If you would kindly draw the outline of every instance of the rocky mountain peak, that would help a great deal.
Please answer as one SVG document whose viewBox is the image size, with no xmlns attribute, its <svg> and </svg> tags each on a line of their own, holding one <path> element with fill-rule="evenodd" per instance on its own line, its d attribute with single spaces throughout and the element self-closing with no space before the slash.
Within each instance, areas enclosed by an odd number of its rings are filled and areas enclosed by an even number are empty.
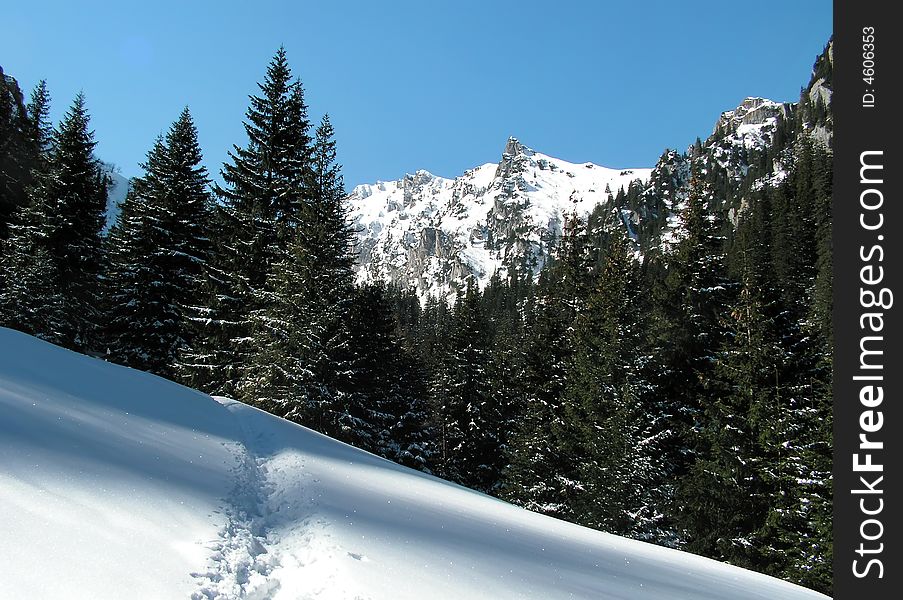
<svg viewBox="0 0 903 600">
<path fill-rule="evenodd" d="M 350 216 L 357 234 L 358 278 L 363 281 L 380 279 L 415 288 L 423 299 L 430 294 L 453 297 L 456 290 L 471 279 L 482 288 L 496 272 L 503 276 L 512 268 L 538 271 L 551 255 L 555 239 L 560 237 L 564 215 L 576 210 L 584 215 L 635 180 L 647 181 L 652 169 L 611 169 L 587 163 L 574 164 L 539 153 L 512 137 L 507 140 L 499 162 L 476 166 L 451 180 L 418 170 L 396 181 L 357 186 L 348 198 Z"/>
<path fill-rule="evenodd" d="M 713 131 L 713 135 L 720 136 L 742 133 L 744 126 L 777 125 L 782 120 L 790 117 L 792 104 L 786 103 L 779 103 L 762 97 L 748 97 L 742 101 L 736 109 L 722 113 Z"/>
<path fill-rule="evenodd" d="M 530 162 L 530 158 L 535 154 L 533 150 L 523 145 L 514 137 L 509 137 L 506 143 L 501 159 L 498 164 L 495 175 L 498 178 L 508 178 L 523 172 Z"/>
</svg>

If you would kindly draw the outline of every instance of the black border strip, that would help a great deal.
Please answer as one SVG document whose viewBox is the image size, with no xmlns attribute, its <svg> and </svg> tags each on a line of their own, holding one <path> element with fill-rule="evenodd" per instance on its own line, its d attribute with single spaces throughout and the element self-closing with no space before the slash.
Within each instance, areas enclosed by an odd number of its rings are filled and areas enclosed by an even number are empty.
<svg viewBox="0 0 903 600">
<path fill-rule="evenodd" d="M 834 438 L 834 598 L 863 600 L 901 597 L 903 569 L 899 548 L 903 541 L 900 526 L 901 501 L 901 419 L 903 361 L 901 357 L 901 316 L 903 263 L 898 242 L 903 233 L 903 217 L 900 181 L 903 177 L 899 135 L 903 101 L 898 91 L 903 26 L 892 13 L 896 2 L 834 1 L 834 94 L 832 102 L 835 120 L 833 221 L 834 227 Z"/>
</svg>

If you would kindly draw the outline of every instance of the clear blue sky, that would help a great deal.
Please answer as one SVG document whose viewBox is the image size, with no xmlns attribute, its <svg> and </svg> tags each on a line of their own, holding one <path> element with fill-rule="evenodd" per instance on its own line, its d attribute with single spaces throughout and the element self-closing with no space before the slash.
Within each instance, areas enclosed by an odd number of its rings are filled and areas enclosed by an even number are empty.
<svg viewBox="0 0 903 600">
<path fill-rule="evenodd" d="M 684 149 L 698 136 L 707 137 L 720 113 L 752 95 L 793 102 L 809 78 L 811 66 L 832 32 L 832 3 L 826 0 L 694 1 L 394 1 L 220 1 L 82 2 L 47 0 L 3 3 L 0 65 L 27 89 L 45 77 L 54 100 L 53 117 L 57 120 L 79 90 L 85 91 L 98 141 L 97 154 L 133 177 L 157 134 L 166 130 L 187 103 L 195 116 L 208 167 L 216 177 L 231 145 L 246 143 L 241 123 L 248 101 L 275 50 L 283 43 L 295 73 L 302 79 L 312 116 L 331 114 L 347 185 L 398 178 L 421 167 L 447 177 L 484 162 L 497 161 L 509 134 L 540 151 L 573 162 L 590 161 L 610 167 L 650 167 L 666 147 Z"/>
</svg>

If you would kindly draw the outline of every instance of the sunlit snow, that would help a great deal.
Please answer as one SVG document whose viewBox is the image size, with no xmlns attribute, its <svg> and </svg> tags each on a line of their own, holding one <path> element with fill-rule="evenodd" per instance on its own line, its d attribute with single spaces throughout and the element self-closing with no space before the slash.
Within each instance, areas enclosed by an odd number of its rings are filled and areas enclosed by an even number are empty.
<svg viewBox="0 0 903 600">
<path fill-rule="evenodd" d="M 0 598 L 67 599 L 363 599 L 569 598 L 608 599 L 812 599 L 824 596 L 775 579 L 687 554 L 609 535 L 551 519 L 394 464 L 232 400 L 212 398 L 159 378 L 79 355 L 4 328 L 0 331 Z"/>
</svg>

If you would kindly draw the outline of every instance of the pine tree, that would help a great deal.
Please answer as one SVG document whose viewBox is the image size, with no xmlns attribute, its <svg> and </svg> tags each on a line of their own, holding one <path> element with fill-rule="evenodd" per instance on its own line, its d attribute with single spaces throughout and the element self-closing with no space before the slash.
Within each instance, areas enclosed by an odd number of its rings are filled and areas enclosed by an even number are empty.
<svg viewBox="0 0 903 600">
<path fill-rule="evenodd" d="M 288 254 L 276 264 L 270 282 L 253 297 L 257 308 L 252 314 L 251 341 L 255 351 L 250 357 L 239 391 L 243 397 L 272 406 L 286 417 L 330 435 L 341 437 L 353 391 L 355 349 L 349 343 L 354 334 L 348 321 L 353 288 L 351 244 L 351 234 L 343 205 L 344 191 L 339 167 L 335 162 L 335 144 L 329 119 L 325 117 L 317 131 L 310 168 L 307 199 L 298 212 L 297 221 L 287 238 Z"/>
<path fill-rule="evenodd" d="M 102 259 L 102 232 L 109 179 L 93 154 L 95 144 L 83 95 L 79 94 L 54 134 L 52 149 L 45 172 L 40 174 L 29 194 L 30 204 L 21 213 L 10 237 L 7 256 L 9 280 L 35 281 L 36 288 L 48 291 L 41 297 L 25 291 L 29 297 L 12 297 L 16 290 L 5 290 L 2 303 L 6 306 L 22 306 L 44 316 L 40 320 L 48 329 L 32 332 L 64 346 L 81 351 L 98 351 L 99 283 Z M 34 259 L 15 255 L 26 252 L 33 253 Z M 16 271 L 12 265 L 24 268 L 28 272 Z"/>
<path fill-rule="evenodd" d="M 489 393 L 498 415 L 492 434 L 497 441 L 499 450 L 493 469 L 499 473 L 500 480 L 489 492 L 495 495 L 504 494 L 504 483 L 507 478 L 513 433 L 519 424 L 521 403 L 525 393 L 524 384 L 527 336 L 525 313 L 532 290 L 528 278 L 516 268 L 509 270 L 509 279 L 493 278 L 484 290 L 482 298 L 482 310 L 489 325 L 491 340 L 487 372 L 489 383 Z"/>
<path fill-rule="evenodd" d="M 13 235 L 9 243 L 9 249 L 0 264 L 4 276 L 3 286 L 0 290 L 0 324 L 54 342 L 58 341 L 56 334 L 62 327 L 60 321 L 66 313 L 66 298 L 57 283 L 57 272 L 51 256 L 34 232 L 20 229 L 14 225 Z"/>
<path fill-rule="evenodd" d="M 833 157 L 829 150 L 817 146 L 814 150 L 813 188 L 815 199 L 815 240 L 816 248 L 814 288 L 812 294 L 812 306 L 810 319 L 823 347 L 823 354 L 827 363 L 827 372 L 831 371 L 834 344 L 832 320 L 833 314 L 833 297 L 832 200 Z"/>
<path fill-rule="evenodd" d="M 154 317 L 166 309 L 157 302 L 154 286 L 164 284 L 156 280 L 161 274 L 145 262 L 153 250 L 152 229 L 155 225 L 149 204 L 154 202 L 147 197 L 157 194 L 161 186 L 165 147 L 162 137 L 158 137 L 147 155 L 147 162 L 143 164 L 145 176 L 134 179 L 107 238 L 107 267 L 105 275 L 105 296 L 109 317 L 104 327 L 104 339 L 111 361 L 146 370 L 155 360 L 156 345 L 152 343 Z M 152 329 L 145 334 L 145 328 Z"/>
<path fill-rule="evenodd" d="M 650 417 L 641 401 L 649 392 L 641 374 L 644 341 L 639 266 L 631 255 L 630 241 L 622 234 L 613 237 L 585 309 L 576 319 L 573 337 L 574 351 L 569 368 L 568 381 L 562 400 L 562 419 L 557 437 L 561 440 L 561 450 L 579 459 L 575 472 L 577 482 L 571 494 L 571 512 L 581 524 L 619 534 L 656 539 L 658 514 L 656 505 L 655 438 L 650 431 Z"/>
<path fill-rule="evenodd" d="M 204 264 L 209 253 L 207 228 L 211 209 L 206 170 L 201 164 L 202 157 L 193 120 L 187 107 L 163 139 L 158 139 L 148 154 L 144 176 L 135 179 L 109 237 L 109 307 L 107 323 L 107 340 L 113 361 L 172 378 L 178 355 L 191 343 L 193 330 L 188 321 L 187 312 L 199 297 Z"/>
<path fill-rule="evenodd" d="M 26 108 L 29 121 L 28 135 L 29 147 L 32 153 L 29 161 L 33 171 L 42 172 L 46 170 L 47 160 L 51 152 L 53 140 L 53 128 L 49 118 L 50 110 L 50 94 L 45 80 L 40 80 L 31 93 L 29 102 Z"/>
<path fill-rule="evenodd" d="M 319 340 L 308 338 L 308 311 L 311 303 L 308 293 L 305 249 L 296 239 L 289 243 L 287 256 L 274 265 L 265 288 L 257 293 L 256 302 L 262 306 L 249 316 L 250 335 L 257 343 L 242 371 L 234 374 L 240 377 L 237 392 L 258 406 L 272 413 L 323 431 L 328 418 L 314 409 L 320 408 L 319 393 L 327 391 L 311 386 L 318 395 L 312 396 L 309 390 L 302 391 L 319 373 L 314 374 L 313 365 L 308 364 L 309 352 L 301 353 Z"/>
<path fill-rule="evenodd" d="M 437 460 L 437 469 L 440 476 L 484 492 L 492 490 L 500 480 L 501 443 L 498 437 L 498 425 L 501 420 L 499 407 L 490 395 L 488 367 L 490 338 L 487 334 L 487 323 L 481 310 L 478 293 L 471 283 L 465 291 L 458 291 L 453 313 L 453 329 L 442 363 L 433 381 L 433 395 L 437 404 L 439 446 Z"/>
<path fill-rule="evenodd" d="M 404 465 L 426 471 L 432 450 L 432 439 L 427 423 L 426 386 L 421 369 L 400 343 L 384 286 L 375 284 L 363 286 L 354 293 L 350 314 L 351 345 L 353 354 L 351 387 L 339 419 L 340 438 L 352 444 Z"/>
<path fill-rule="evenodd" d="M 212 240 L 213 250 L 207 269 L 204 302 L 198 304 L 193 319 L 198 328 L 196 340 L 182 355 L 179 366 L 180 378 L 189 385 L 213 393 L 228 395 L 237 394 L 236 383 L 243 375 L 251 350 L 251 315 L 261 310 L 267 280 L 275 263 L 287 260 L 288 243 L 297 230 L 301 214 L 310 203 L 311 151 L 310 125 L 300 80 L 293 80 L 284 48 L 279 49 L 269 65 L 258 96 L 251 96 L 244 124 L 248 140 L 245 147 L 234 146 L 222 171 L 225 186 L 216 186 L 215 190 L 221 201 L 212 218 L 216 235 Z"/>
<path fill-rule="evenodd" d="M 763 526 L 775 489 L 773 456 L 781 446 L 781 385 L 785 371 L 785 359 L 773 318 L 767 314 L 759 288 L 747 276 L 730 316 L 729 337 L 717 358 L 704 414 L 699 455 L 681 489 L 683 504 L 682 523 L 690 533 L 687 549 L 749 568 L 762 568 L 758 531 Z"/>
<path fill-rule="evenodd" d="M 765 194 L 758 205 L 753 205 L 752 218 L 760 211 L 767 210 L 773 198 L 779 198 L 771 218 L 785 224 L 768 231 L 769 219 L 762 219 L 758 230 L 740 236 L 741 249 L 748 253 L 762 291 L 778 337 L 783 364 L 776 376 L 780 383 L 780 403 L 766 433 L 763 478 L 771 485 L 768 512 L 755 537 L 760 570 L 827 593 L 831 591 L 832 539 L 831 515 L 832 511 L 832 417 L 831 362 L 833 342 L 831 331 L 830 166 L 829 155 L 819 146 L 811 146 L 811 169 L 794 169 L 786 185 L 775 194 Z M 770 268 L 769 245 L 772 234 L 778 244 L 786 242 L 780 238 L 791 225 L 781 210 L 789 204 L 796 205 L 795 195 L 803 187 L 814 203 L 814 215 L 806 219 L 808 245 L 798 248 L 799 255 L 793 258 L 801 268 L 800 279 L 787 288 L 779 270 Z"/>
<path fill-rule="evenodd" d="M 665 453 L 663 463 L 678 480 L 694 459 L 706 390 L 714 358 L 724 335 L 722 316 L 728 307 L 733 286 L 727 277 L 721 217 L 714 208 L 715 197 L 698 172 L 693 173 L 687 206 L 682 215 L 684 233 L 672 256 L 666 257 L 666 279 L 653 285 L 655 299 L 651 324 L 654 360 L 649 363 L 647 373 L 662 398 L 656 412 L 668 416 L 659 423 L 662 430 L 671 432 L 671 442 Z"/>
<path fill-rule="evenodd" d="M 568 368 L 573 356 L 572 332 L 576 320 L 583 310 L 591 277 L 592 257 L 586 244 L 585 224 L 574 215 L 568 219 L 555 262 L 541 273 L 535 317 L 531 317 L 524 366 L 524 395 L 518 428 L 511 435 L 510 464 L 504 485 L 505 498 L 526 508 L 568 520 L 574 520 L 572 496 L 577 485 L 576 461 L 563 450 L 559 436 L 567 430 L 562 421 L 561 401 L 568 384 Z"/>
<path fill-rule="evenodd" d="M 336 161 L 336 149 L 335 134 L 328 115 L 324 115 L 316 130 L 312 154 L 312 174 L 313 184 L 310 191 L 311 204 L 303 214 L 305 227 L 301 230 L 306 242 L 312 249 L 319 249 L 324 265 L 322 276 L 327 279 L 327 285 L 344 294 L 351 282 L 354 259 L 351 250 L 353 243 L 353 234 L 347 218 L 344 202 L 345 194 L 340 165 Z"/>
<path fill-rule="evenodd" d="M 55 292 L 49 287 L 50 267 L 45 251 L 34 245 L 34 240 L 29 241 L 20 235 L 16 243 L 27 246 L 15 249 L 5 243 L 11 227 L 16 227 L 15 219 L 23 217 L 23 212 L 27 207 L 28 193 L 36 177 L 46 172 L 47 162 L 51 149 L 53 129 L 49 122 L 49 93 L 43 80 L 35 86 L 28 104 L 23 107 L 21 94 L 14 80 L 3 75 L 0 68 L 0 265 L 4 264 L 4 256 L 9 253 L 6 267 L 0 270 L 0 297 L 6 297 L 12 303 L 4 308 L 0 301 L 0 322 L 15 326 L 24 331 L 35 333 L 49 330 L 48 315 L 59 312 L 59 306 L 52 306 L 61 299 L 48 302 L 44 315 L 39 314 L 30 301 L 30 294 L 48 298 Z"/>
</svg>

